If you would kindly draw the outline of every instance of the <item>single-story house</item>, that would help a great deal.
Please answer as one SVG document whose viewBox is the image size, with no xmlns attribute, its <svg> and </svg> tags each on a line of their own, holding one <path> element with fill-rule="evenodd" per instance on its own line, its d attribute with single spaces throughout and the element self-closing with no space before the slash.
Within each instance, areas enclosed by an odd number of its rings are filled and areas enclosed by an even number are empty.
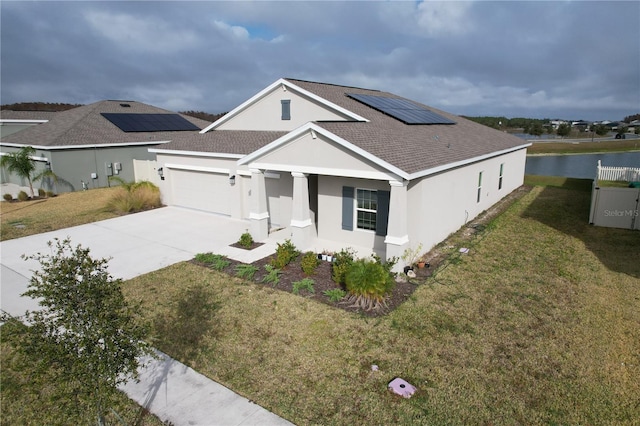
<svg viewBox="0 0 640 426">
<path fill-rule="evenodd" d="M 344 246 L 368 247 L 383 258 L 401 257 L 405 250 L 422 244 L 426 251 L 523 184 L 527 143 L 516 137 L 387 92 L 291 79 L 279 79 L 198 133 L 183 135 L 148 151 L 157 155 L 157 166 L 164 175 L 160 185 L 164 203 L 212 212 L 247 221 L 250 232 L 257 241 L 266 239 L 271 230 L 289 228 L 292 241 L 300 250 L 310 247 L 315 239 L 335 241 Z"/>
<path fill-rule="evenodd" d="M 22 123 L 23 128 L 2 136 L 0 143 L 0 155 L 16 151 L 25 146 L 31 146 L 36 149 L 35 159 L 38 171 L 48 167 L 59 177 L 58 183 L 47 182 L 44 189 L 61 192 L 110 186 L 109 176 L 118 176 L 126 181 L 134 180 L 133 160 L 155 160 L 155 154 L 149 152 L 149 148 L 168 142 L 184 133 L 198 134 L 209 122 L 134 101 L 106 100 L 49 115 L 45 120 L 30 118 L 28 123 L 17 121 L 24 120 L 16 111 L 1 113 L 6 125 L 13 124 L 13 130 Z M 21 179 L 3 169 L 1 173 L 1 181 L 26 185 Z M 32 112 L 32 117 L 44 117 L 41 112 Z"/>
</svg>

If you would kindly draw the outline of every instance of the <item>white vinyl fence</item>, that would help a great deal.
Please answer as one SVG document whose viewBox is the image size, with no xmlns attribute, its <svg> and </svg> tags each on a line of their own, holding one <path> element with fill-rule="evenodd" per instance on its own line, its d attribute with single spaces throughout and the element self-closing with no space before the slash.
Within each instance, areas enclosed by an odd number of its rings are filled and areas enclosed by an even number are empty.
<svg viewBox="0 0 640 426">
<path fill-rule="evenodd" d="M 640 168 L 632 167 L 620 167 L 602 166 L 600 160 L 598 160 L 597 171 L 597 180 L 621 181 L 625 181 L 630 182 L 640 181 Z"/>
</svg>

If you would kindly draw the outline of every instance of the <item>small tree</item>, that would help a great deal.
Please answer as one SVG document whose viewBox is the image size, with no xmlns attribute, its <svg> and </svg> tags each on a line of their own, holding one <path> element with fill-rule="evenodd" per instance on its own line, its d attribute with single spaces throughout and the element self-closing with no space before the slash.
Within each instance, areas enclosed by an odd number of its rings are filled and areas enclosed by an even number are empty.
<svg viewBox="0 0 640 426">
<path fill-rule="evenodd" d="M 44 177 L 53 177 L 55 181 L 57 179 L 56 175 L 50 170 L 46 170 L 34 175 L 35 169 L 36 169 L 35 162 L 32 158 L 37 151 L 31 146 L 26 146 L 15 152 L 9 153 L 0 159 L 0 166 L 7 168 L 9 172 L 15 173 L 22 178 L 27 179 L 32 197 L 36 196 L 35 195 L 33 187 L 33 182 L 41 179 Z"/>
<path fill-rule="evenodd" d="M 148 327 L 139 320 L 139 306 L 129 306 L 120 290 L 121 280 L 113 278 L 107 271 L 107 259 L 92 260 L 88 249 L 79 246 L 72 248 L 69 238 L 48 243 L 53 253 L 49 255 L 38 254 L 22 258 L 38 260 L 42 268 L 34 273 L 27 291 L 24 295 L 39 299 L 41 310 L 26 313 L 26 324 L 16 341 L 18 349 L 30 357 L 39 368 L 56 371 L 56 380 L 64 384 L 71 394 L 79 394 L 95 405 L 99 425 L 104 423 L 104 415 L 117 390 L 117 386 L 136 376 L 139 364 L 138 357 L 151 353 L 151 347 L 141 340 L 147 335 Z"/>
<path fill-rule="evenodd" d="M 605 125 L 599 124 L 594 126 L 594 133 L 600 136 L 606 135 L 609 131 L 609 130 Z"/>
<path fill-rule="evenodd" d="M 571 131 L 571 127 L 570 125 L 566 123 L 563 123 L 559 125 L 556 131 L 556 132 L 558 136 L 565 137 L 569 135 Z"/>
<path fill-rule="evenodd" d="M 528 133 L 534 136 L 540 136 L 542 135 L 544 131 L 543 126 L 538 122 L 536 122 L 530 126 Z"/>
</svg>

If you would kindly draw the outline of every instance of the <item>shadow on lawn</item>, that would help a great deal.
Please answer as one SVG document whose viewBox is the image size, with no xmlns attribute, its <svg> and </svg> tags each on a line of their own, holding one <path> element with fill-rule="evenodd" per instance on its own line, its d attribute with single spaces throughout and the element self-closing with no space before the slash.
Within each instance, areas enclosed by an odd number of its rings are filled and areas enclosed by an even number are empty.
<svg viewBox="0 0 640 426">
<path fill-rule="evenodd" d="M 591 182 L 578 182 L 568 179 L 565 183 L 556 187 L 549 186 L 544 189 L 525 211 L 522 216 L 526 218 L 532 218 L 565 234 L 581 240 L 590 251 L 610 270 L 623 273 L 640 279 L 640 232 L 631 230 L 597 227 L 589 224 L 589 215 L 591 195 Z"/>
<path fill-rule="evenodd" d="M 158 315 L 153 322 L 154 330 L 161 347 L 173 358 L 185 364 L 195 361 L 198 356 L 199 348 L 206 347 L 202 341 L 203 337 L 212 333 L 214 326 L 215 311 L 219 308 L 219 303 L 214 301 L 214 296 L 211 289 L 202 284 L 194 285 L 182 290 L 174 302 L 172 311 L 168 314 Z"/>
</svg>

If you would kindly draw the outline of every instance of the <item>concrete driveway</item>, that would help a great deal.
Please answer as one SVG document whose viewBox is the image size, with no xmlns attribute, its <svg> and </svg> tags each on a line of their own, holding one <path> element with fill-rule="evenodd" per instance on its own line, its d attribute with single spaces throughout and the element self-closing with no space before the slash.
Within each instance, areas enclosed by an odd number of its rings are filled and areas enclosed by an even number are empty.
<svg viewBox="0 0 640 426">
<path fill-rule="evenodd" d="M 0 242 L 1 283 L 0 308 L 13 316 L 22 316 L 26 310 L 37 310 L 37 304 L 31 299 L 19 297 L 26 289 L 33 270 L 39 267 L 38 262 L 22 260 L 21 255 L 31 255 L 38 252 L 50 253 L 47 243 L 55 238 L 63 239 L 69 237 L 73 247 L 79 244 L 90 249 L 93 258 L 111 258 L 108 264 L 108 271 L 116 278 L 129 279 L 194 257 L 196 253 L 212 252 L 226 255 L 232 258 L 249 263 L 273 253 L 276 246 L 275 240 L 251 251 L 230 247 L 249 226 L 248 222 L 177 207 L 166 207 L 159 209 L 12 240 Z"/>
</svg>

